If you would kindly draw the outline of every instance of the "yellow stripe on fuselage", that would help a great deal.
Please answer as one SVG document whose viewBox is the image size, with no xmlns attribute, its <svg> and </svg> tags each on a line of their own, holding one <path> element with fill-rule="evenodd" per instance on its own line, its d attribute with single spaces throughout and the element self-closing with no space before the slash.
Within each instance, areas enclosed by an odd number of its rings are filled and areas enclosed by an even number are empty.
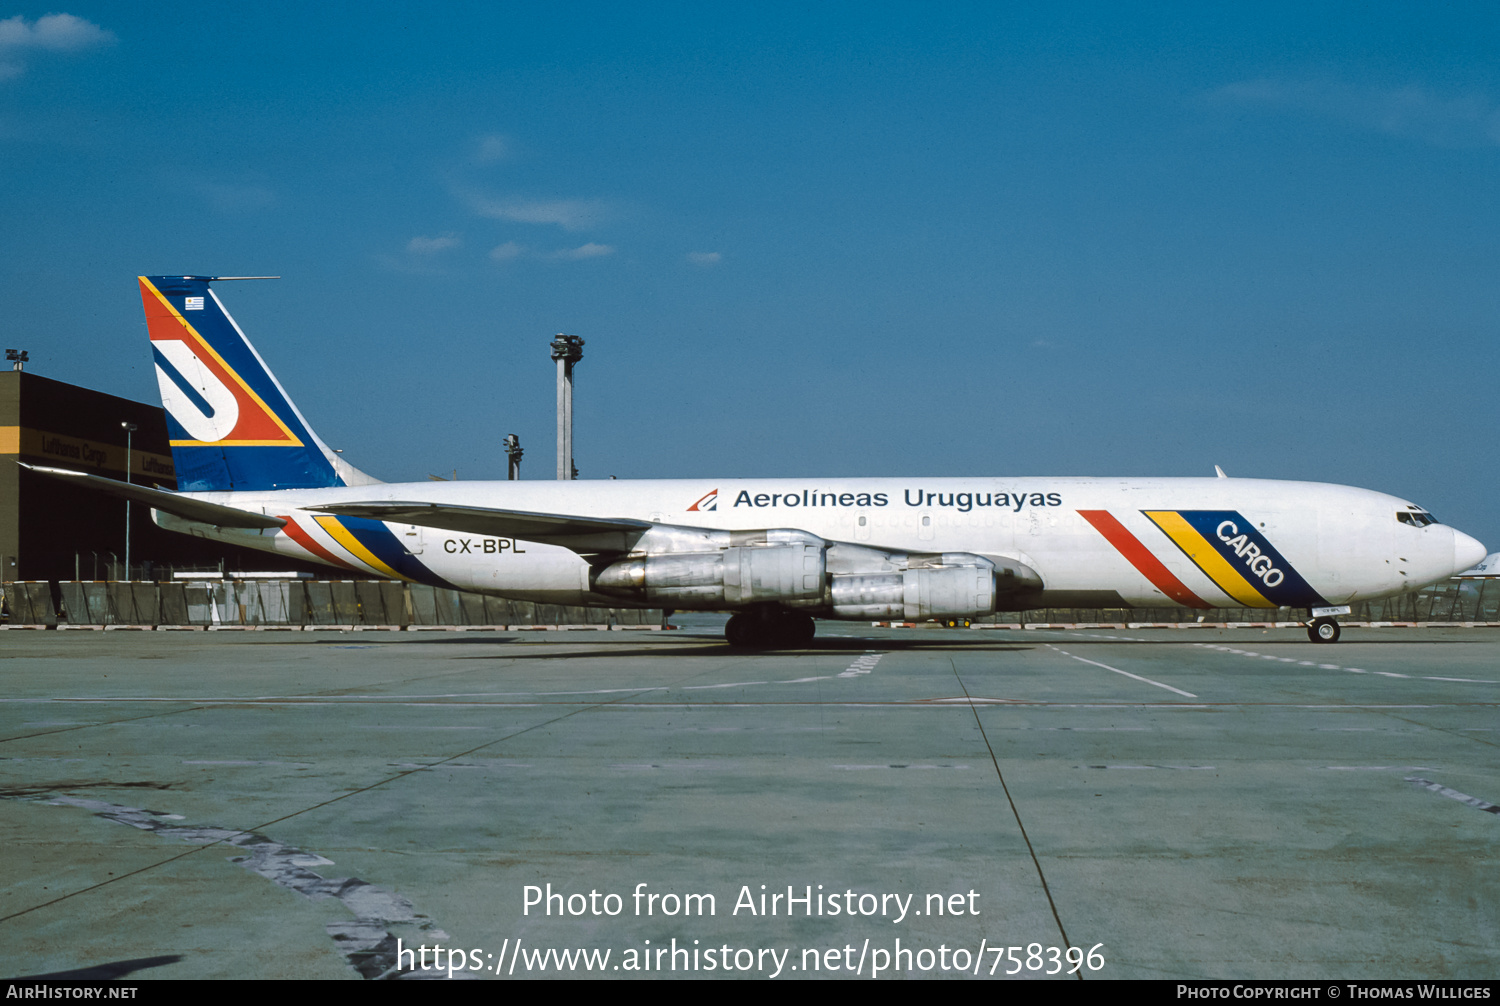
<svg viewBox="0 0 1500 1006">
<path fill-rule="evenodd" d="M 1273 608 L 1278 606 L 1260 593 L 1195 529 L 1177 513 L 1172 511 L 1146 511 L 1146 515 L 1207 575 L 1230 597 L 1247 607 Z"/>
<path fill-rule="evenodd" d="M 356 558 L 380 573 L 394 579 L 404 579 L 401 575 L 380 560 L 354 537 L 352 533 L 339 522 L 338 518 L 331 516 L 315 516 L 316 522 L 326 531 L 344 548 Z"/>
</svg>

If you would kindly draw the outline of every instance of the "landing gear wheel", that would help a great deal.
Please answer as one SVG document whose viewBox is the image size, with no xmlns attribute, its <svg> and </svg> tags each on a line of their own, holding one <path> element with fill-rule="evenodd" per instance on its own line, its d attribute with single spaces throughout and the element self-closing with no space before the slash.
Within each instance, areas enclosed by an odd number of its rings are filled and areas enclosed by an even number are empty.
<svg viewBox="0 0 1500 1006">
<path fill-rule="evenodd" d="M 1318 618 L 1308 623 L 1307 630 L 1309 638 L 1312 642 L 1327 644 L 1337 642 L 1340 637 L 1341 631 L 1339 623 L 1331 618 Z"/>
<path fill-rule="evenodd" d="M 750 640 L 751 632 L 750 620 L 745 614 L 735 614 L 727 622 L 725 628 L 725 637 L 730 646 L 738 648 L 748 648 L 754 645 Z"/>
<path fill-rule="evenodd" d="M 815 636 L 816 628 L 813 618 L 799 612 L 770 610 L 755 610 L 734 614 L 725 625 L 726 641 L 733 647 L 745 649 L 797 648 L 808 645 Z"/>
<path fill-rule="evenodd" d="M 759 612 L 751 611 L 737 613 L 731 616 L 725 627 L 725 637 L 730 646 L 739 649 L 766 649 L 781 645 L 779 639 L 780 621 Z"/>
<path fill-rule="evenodd" d="M 796 648 L 808 646 L 815 636 L 816 626 L 813 618 L 801 613 L 787 612 L 782 615 L 778 625 L 778 645 Z"/>
</svg>

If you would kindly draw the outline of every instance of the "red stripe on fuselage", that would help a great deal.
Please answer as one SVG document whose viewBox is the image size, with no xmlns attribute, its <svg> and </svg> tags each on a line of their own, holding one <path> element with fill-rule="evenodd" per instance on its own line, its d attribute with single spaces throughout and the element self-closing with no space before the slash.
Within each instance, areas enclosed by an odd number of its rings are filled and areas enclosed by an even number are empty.
<svg viewBox="0 0 1500 1006">
<path fill-rule="evenodd" d="M 278 515 L 287 522 L 283 529 L 295 542 L 312 554 L 328 562 L 344 568 L 360 572 L 365 571 L 339 558 L 315 540 L 288 515 Z"/>
<path fill-rule="evenodd" d="M 1206 609 L 1212 606 L 1195 594 L 1154 556 L 1147 547 L 1107 511 L 1101 510 L 1077 511 L 1093 526 L 1148 580 L 1171 599 L 1186 606 Z"/>
</svg>

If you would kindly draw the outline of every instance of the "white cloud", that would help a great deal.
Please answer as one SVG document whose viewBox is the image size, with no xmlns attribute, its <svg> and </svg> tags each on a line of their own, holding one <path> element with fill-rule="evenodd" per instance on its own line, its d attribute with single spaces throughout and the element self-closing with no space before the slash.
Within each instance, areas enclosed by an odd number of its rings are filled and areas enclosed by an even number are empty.
<svg viewBox="0 0 1500 1006">
<path fill-rule="evenodd" d="M 460 237 L 452 233 L 435 237 L 416 236 L 411 239 L 407 246 L 407 251 L 419 255 L 432 255 L 451 248 L 458 247 L 462 243 Z"/>
<path fill-rule="evenodd" d="M 570 261 L 575 261 L 612 255 L 616 249 L 612 246 L 590 242 L 573 249 L 563 249 L 550 253 L 547 257 L 555 260 Z"/>
<path fill-rule="evenodd" d="M 599 200 L 563 199 L 530 199 L 518 197 L 491 197 L 473 193 L 459 193 L 460 197 L 466 202 L 472 211 L 481 216 L 520 223 L 557 225 L 568 231 L 584 230 L 598 225 L 613 215 L 608 204 Z"/>
<path fill-rule="evenodd" d="M 116 39 L 113 33 L 76 16 L 64 13 L 47 14 L 29 25 L 20 14 L 0 22 L 0 49 L 15 48 L 32 48 L 56 51 L 75 51 L 112 44 Z"/>
<path fill-rule="evenodd" d="M 575 248 L 560 249 L 548 252 L 535 251 L 514 241 L 508 241 L 492 249 L 488 256 L 493 260 L 499 262 L 510 262 L 522 258 L 533 258 L 551 261 L 577 261 L 608 256 L 615 254 L 616 248 L 612 246 L 591 242 Z"/>
<path fill-rule="evenodd" d="M 702 267 L 711 267 L 719 264 L 722 260 L 722 254 L 718 252 L 689 252 L 685 257 L 689 263 Z"/>
<path fill-rule="evenodd" d="M 1260 79 L 1233 83 L 1208 94 L 1210 102 L 1308 113 L 1339 120 L 1369 130 L 1443 146 L 1500 145 L 1500 103 L 1481 95 L 1442 95 L 1423 87 L 1371 88 L 1330 81 L 1299 81 Z"/>
<path fill-rule="evenodd" d="M 115 43 L 116 37 L 113 33 L 79 17 L 64 13 L 53 13 L 41 17 L 32 22 L 19 15 L 0 21 L 0 79 L 14 78 L 24 72 L 25 65 L 16 58 L 26 51 L 73 52 L 103 47 Z"/>
<path fill-rule="evenodd" d="M 508 138 L 499 134 L 490 134 L 479 138 L 474 159 L 478 162 L 486 164 L 495 163 L 509 158 L 511 153 L 511 146 Z"/>
<path fill-rule="evenodd" d="M 500 262 L 507 262 L 512 261 L 524 254 L 525 248 L 512 240 L 495 247 L 489 254 L 490 259 Z"/>
</svg>

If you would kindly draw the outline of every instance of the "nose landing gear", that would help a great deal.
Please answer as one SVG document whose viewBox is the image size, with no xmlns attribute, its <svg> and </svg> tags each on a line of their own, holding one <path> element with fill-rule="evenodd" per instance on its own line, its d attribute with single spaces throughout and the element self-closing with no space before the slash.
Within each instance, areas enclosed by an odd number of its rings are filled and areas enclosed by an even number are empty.
<svg viewBox="0 0 1500 1006">
<path fill-rule="evenodd" d="M 1340 637 L 1341 631 L 1339 623 L 1332 617 L 1320 617 L 1308 622 L 1307 631 L 1310 640 L 1315 643 L 1336 643 Z"/>
</svg>

